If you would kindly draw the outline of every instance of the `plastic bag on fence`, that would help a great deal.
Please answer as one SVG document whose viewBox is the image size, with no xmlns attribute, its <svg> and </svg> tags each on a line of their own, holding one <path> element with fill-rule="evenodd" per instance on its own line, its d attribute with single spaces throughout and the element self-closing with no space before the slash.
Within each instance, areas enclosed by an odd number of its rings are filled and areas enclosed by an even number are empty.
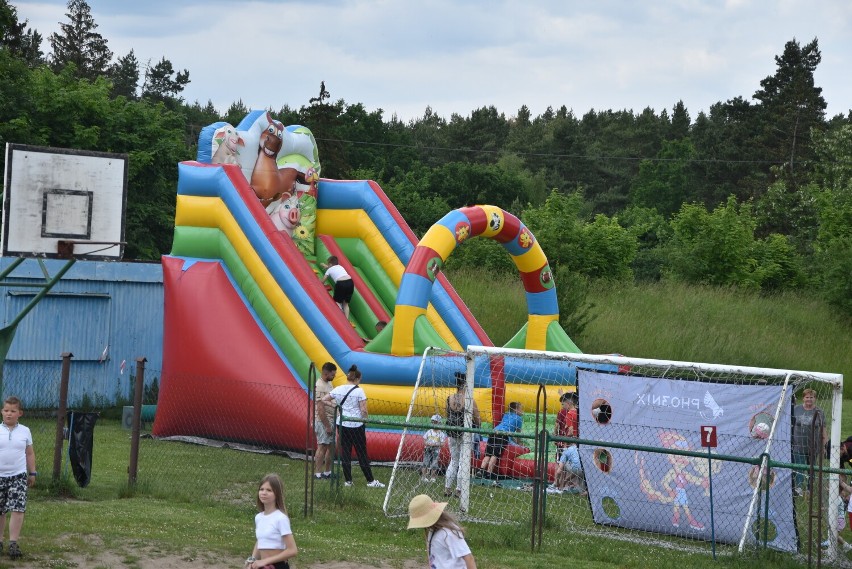
<svg viewBox="0 0 852 569">
<path fill-rule="evenodd" d="M 85 487 L 90 483 L 92 465 L 93 433 L 95 424 L 99 416 L 99 413 L 92 413 L 70 412 L 67 417 L 69 445 L 68 449 L 69 459 L 74 477 L 80 487 Z"/>
</svg>

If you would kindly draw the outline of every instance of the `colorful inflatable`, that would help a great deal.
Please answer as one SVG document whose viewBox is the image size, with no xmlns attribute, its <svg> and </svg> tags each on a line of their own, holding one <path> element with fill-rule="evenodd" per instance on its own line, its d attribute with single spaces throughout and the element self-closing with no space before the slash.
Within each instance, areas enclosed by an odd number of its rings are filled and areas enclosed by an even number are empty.
<svg viewBox="0 0 852 569">
<path fill-rule="evenodd" d="M 306 441 L 307 388 L 310 363 L 336 362 L 339 371 L 356 364 L 364 375 L 363 387 L 371 401 L 381 401 L 384 413 L 406 414 L 424 348 L 432 346 L 461 351 L 468 345 L 493 345 L 441 272 L 444 261 L 464 240 L 478 236 L 498 240 L 515 262 L 527 293 L 528 324 L 509 342 L 511 347 L 569 352 L 579 351 L 558 324 L 556 292 L 547 259 L 531 232 L 514 215 L 492 206 L 474 206 L 452 211 L 434 225 L 420 242 L 375 182 L 318 179 L 320 164 L 314 138 L 304 126 L 284 127 L 266 112 L 253 111 L 236 128 L 219 122 L 201 131 L 198 161 L 180 164 L 173 250 L 163 261 L 165 297 L 164 355 L 160 396 L 154 427 L 155 436 L 190 435 L 253 440 L 259 432 L 276 432 L 265 444 L 303 449 Z M 336 255 L 356 283 L 349 321 L 337 307 L 316 266 L 331 254 Z M 491 406 L 492 370 L 476 370 L 476 388 L 481 407 L 500 417 L 502 406 Z M 373 460 L 389 460 L 396 454 L 396 441 L 386 436 L 368 446 Z M 506 401 L 534 397 L 534 390 L 508 385 Z M 525 363 L 506 357 L 500 374 L 518 374 Z M 460 358 L 438 381 L 453 386 L 453 372 L 464 370 L 465 362 Z M 378 334 L 374 325 L 381 319 L 390 323 Z M 341 371 L 334 384 L 345 381 Z M 281 171 L 270 171 L 270 161 Z"/>
</svg>

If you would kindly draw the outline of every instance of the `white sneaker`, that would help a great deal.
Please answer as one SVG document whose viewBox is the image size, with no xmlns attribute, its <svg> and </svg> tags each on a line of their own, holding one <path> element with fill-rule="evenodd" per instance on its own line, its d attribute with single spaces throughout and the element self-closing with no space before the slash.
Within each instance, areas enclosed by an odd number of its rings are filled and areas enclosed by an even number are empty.
<svg viewBox="0 0 852 569">
<path fill-rule="evenodd" d="M 351 481 L 346 481 L 345 484 L 346 487 L 350 487 L 353 486 L 353 482 Z"/>
<path fill-rule="evenodd" d="M 436 478 L 434 477 L 432 477 L 429 481 L 430 483 L 434 483 L 436 482 Z"/>
<path fill-rule="evenodd" d="M 548 486 L 546 489 L 546 493 L 551 494 L 562 494 L 563 492 L 562 490 L 553 486 Z"/>
<path fill-rule="evenodd" d="M 384 488 L 385 484 L 382 483 L 376 479 L 373 480 L 373 481 L 367 484 L 368 487 L 377 488 Z"/>
</svg>

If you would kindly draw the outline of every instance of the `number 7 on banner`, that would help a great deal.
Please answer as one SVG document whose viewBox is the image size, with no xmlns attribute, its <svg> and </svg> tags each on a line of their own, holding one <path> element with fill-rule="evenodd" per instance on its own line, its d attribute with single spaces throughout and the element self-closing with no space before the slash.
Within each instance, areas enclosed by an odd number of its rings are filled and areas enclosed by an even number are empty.
<svg viewBox="0 0 852 569">
<path fill-rule="evenodd" d="M 714 425 L 709 425 L 700 427 L 701 439 L 701 447 L 714 448 L 717 446 L 717 427 Z"/>
</svg>

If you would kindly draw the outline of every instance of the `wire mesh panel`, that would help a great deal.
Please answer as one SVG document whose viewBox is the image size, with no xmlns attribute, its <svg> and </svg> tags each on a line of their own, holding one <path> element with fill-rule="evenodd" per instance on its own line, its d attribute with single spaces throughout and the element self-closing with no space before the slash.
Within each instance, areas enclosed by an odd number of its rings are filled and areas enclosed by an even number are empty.
<svg viewBox="0 0 852 569">
<path fill-rule="evenodd" d="M 488 384 L 490 420 L 502 411 L 508 415 L 510 402 L 520 402 L 527 411 L 539 409 L 540 413 L 524 413 L 522 432 L 536 420 L 540 428 L 555 433 L 560 412 L 573 407 L 578 434 L 552 437 L 540 468 L 550 482 L 545 505 L 549 522 L 568 531 L 620 538 L 704 548 L 711 544 L 739 551 L 764 546 L 796 554 L 818 551 L 830 560 L 836 554 L 838 511 L 842 506 L 836 473 L 819 475 L 819 464 L 837 466 L 842 375 L 576 354 L 556 354 L 494 348 L 470 348 L 466 354 L 475 385 Z M 525 460 L 530 454 L 501 455 L 498 482 L 504 487 L 525 488 Z M 498 493 L 491 497 L 484 516 L 470 506 L 469 515 L 499 522 L 498 512 L 531 510 Z M 713 427 L 716 439 L 710 448 L 702 439 L 702 427 Z"/>
</svg>

